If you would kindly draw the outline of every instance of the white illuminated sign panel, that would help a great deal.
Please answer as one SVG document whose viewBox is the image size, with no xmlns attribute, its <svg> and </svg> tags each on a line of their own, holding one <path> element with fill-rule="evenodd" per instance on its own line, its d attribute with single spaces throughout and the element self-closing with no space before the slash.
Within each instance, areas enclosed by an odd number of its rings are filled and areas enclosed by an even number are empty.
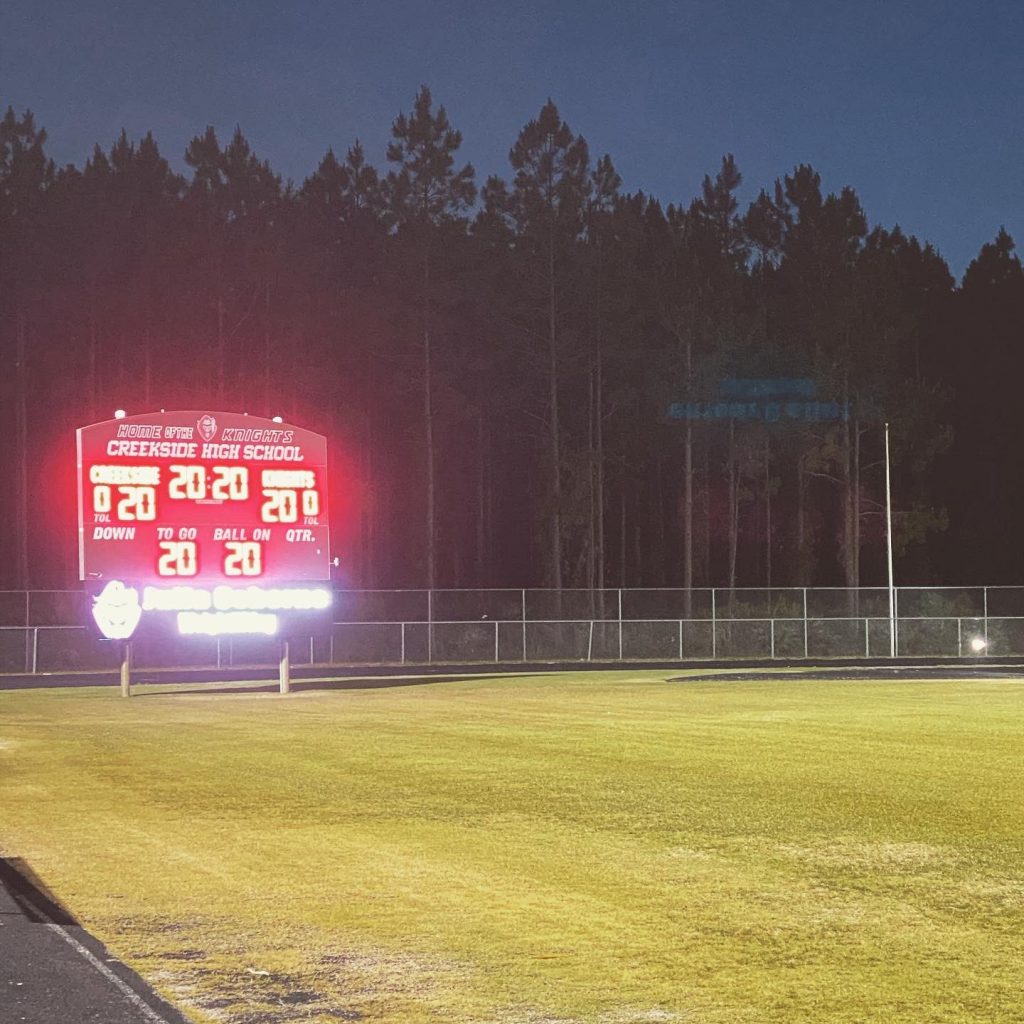
<svg viewBox="0 0 1024 1024">
<path fill-rule="evenodd" d="M 214 636 L 247 634 L 273 636 L 279 633 L 281 615 L 290 616 L 327 612 L 331 605 L 331 592 L 323 587 L 253 585 L 235 588 L 222 585 L 211 587 L 146 585 L 140 589 L 112 579 L 93 599 L 92 615 L 102 635 L 109 639 L 126 640 L 133 636 L 144 615 L 174 615 L 179 635 L 199 635 Z"/>
</svg>

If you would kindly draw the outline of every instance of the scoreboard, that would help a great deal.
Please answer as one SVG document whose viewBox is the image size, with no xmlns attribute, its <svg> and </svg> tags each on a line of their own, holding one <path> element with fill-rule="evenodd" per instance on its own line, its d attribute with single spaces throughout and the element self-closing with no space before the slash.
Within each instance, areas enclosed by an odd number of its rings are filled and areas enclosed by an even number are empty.
<svg viewBox="0 0 1024 1024">
<path fill-rule="evenodd" d="M 330 579 L 327 507 L 326 437 L 279 421 L 241 414 L 198 410 L 134 415 L 93 424 L 77 430 L 80 579 L 97 585 L 112 580 L 168 585 L 247 586 Z"/>
</svg>

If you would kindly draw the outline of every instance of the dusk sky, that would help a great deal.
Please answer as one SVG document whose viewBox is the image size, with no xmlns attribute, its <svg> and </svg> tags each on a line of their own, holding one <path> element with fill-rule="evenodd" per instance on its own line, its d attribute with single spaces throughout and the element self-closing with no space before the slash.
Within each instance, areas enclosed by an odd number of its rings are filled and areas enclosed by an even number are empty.
<svg viewBox="0 0 1024 1024">
<path fill-rule="evenodd" d="M 357 136 L 380 168 L 391 123 L 426 83 L 464 136 L 463 155 L 476 166 L 479 182 L 492 173 L 508 175 L 507 152 L 523 124 L 551 97 L 573 129 L 587 137 L 594 157 L 609 152 L 629 191 L 643 189 L 664 201 L 689 202 L 725 152 L 733 152 L 744 176 L 743 201 L 802 161 L 816 166 L 828 191 L 854 185 L 872 222 L 900 226 L 937 247 L 958 275 L 1002 224 L 1024 244 L 1024 4 L 1019 0 L 718 0 L 640 0 L 636 2 L 375 2 L 143 0 L 4 0 L 0 13 L 0 105 L 32 110 L 49 134 L 49 153 L 60 163 L 82 163 L 97 140 L 108 147 L 123 126 L 134 139 L 149 129 L 178 170 L 188 141 L 210 123 L 226 138 L 237 124 L 277 172 L 300 183 L 330 146 L 342 154 Z"/>
</svg>

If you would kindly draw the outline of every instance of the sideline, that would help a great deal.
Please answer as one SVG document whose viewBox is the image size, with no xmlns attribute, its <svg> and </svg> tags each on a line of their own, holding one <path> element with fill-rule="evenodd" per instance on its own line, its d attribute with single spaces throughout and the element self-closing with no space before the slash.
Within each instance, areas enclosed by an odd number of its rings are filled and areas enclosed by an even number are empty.
<svg viewBox="0 0 1024 1024">
<path fill-rule="evenodd" d="M 169 1024 L 165 1017 L 156 1012 L 143 1000 L 139 994 L 123 981 L 85 947 L 70 935 L 63 926 L 51 921 L 46 921 L 46 927 L 52 930 L 67 942 L 70 946 L 118 989 L 132 1005 L 136 1007 L 145 1018 L 153 1024 Z"/>
<path fill-rule="evenodd" d="M 1024 664 L 969 664 L 957 663 L 925 665 L 849 665 L 841 667 L 801 668 L 764 668 L 757 670 L 745 669 L 712 673 L 705 672 L 673 677 L 666 680 L 673 683 L 763 681 L 860 681 L 885 680 L 930 681 L 953 679 L 984 679 L 1024 681 Z"/>
<path fill-rule="evenodd" d="M 341 688 L 406 685 L 474 677 L 620 671 L 703 671 L 710 677 L 746 671 L 770 678 L 784 671 L 827 672 L 834 670 L 893 672 L 924 668 L 953 679 L 962 672 L 994 674 L 1016 670 L 1024 674 L 1024 660 L 1019 656 L 984 655 L 965 657 L 830 658 L 814 659 L 771 658 L 745 659 L 740 658 L 589 661 L 529 661 L 362 665 L 292 665 L 292 689 Z M 259 687 L 278 687 L 277 666 L 255 665 L 216 669 L 188 667 L 133 670 L 132 685 L 159 686 L 167 684 L 246 682 Z M 0 673 L 0 691 L 16 689 L 119 686 L 119 676 L 116 670 L 66 670 L 46 673 Z"/>
</svg>

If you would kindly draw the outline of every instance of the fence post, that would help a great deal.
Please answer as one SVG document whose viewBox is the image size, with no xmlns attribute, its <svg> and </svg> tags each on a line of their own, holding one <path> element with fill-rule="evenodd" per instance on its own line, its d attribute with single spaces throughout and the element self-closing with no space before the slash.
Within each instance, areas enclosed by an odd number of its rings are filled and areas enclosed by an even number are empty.
<svg viewBox="0 0 1024 1024">
<path fill-rule="evenodd" d="M 28 667 L 30 660 L 30 630 L 31 626 L 30 621 L 30 591 L 25 590 L 25 609 L 24 624 L 26 629 L 25 636 L 24 664 Z"/>
<path fill-rule="evenodd" d="M 716 590 L 713 586 L 711 589 L 711 610 L 712 616 L 711 620 L 712 628 L 712 660 L 717 658 L 716 616 Z"/>
<path fill-rule="evenodd" d="M 522 661 L 525 663 L 527 659 L 527 640 L 526 636 L 527 632 L 526 619 L 526 591 L 524 587 L 521 592 L 521 611 L 522 633 Z"/>
<path fill-rule="evenodd" d="M 809 656 L 808 631 L 808 614 L 807 591 L 807 587 L 803 587 L 803 626 L 804 648 L 804 657 L 806 660 Z"/>
<path fill-rule="evenodd" d="M 406 624 L 404 621 L 400 624 L 401 638 L 401 663 L 404 665 L 406 661 Z"/>
<path fill-rule="evenodd" d="M 495 650 L 494 659 L 496 664 L 499 662 L 499 624 L 497 618 L 494 622 L 494 652 Z"/>
<path fill-rule="evenodd" d="M 588 662 L 592 661 L 592 647 L 593 643 L 594 621 L 592 618 L 589 625 L 588 647 L 587 660 Z"/>
<path fill-rule="evenodd" d="M 984 634 L 985 646 L 984 653 L 988 655 L 988 593 L 988 588 L 986 585 L 983 589 L 983 606 L 984 618 L 983 622 L 984 628 Z"/>
<path fill-rule="evenodd" d="M 31 672 L 34 676 L 38 671 L 38 645 L 39 627 L 33 627 L 32 633 L 33 633 L 31 668 Z"/>
<path fill-rule="evenodd" d="M 432 663 L 432 626 L 433 622 L 432 613 L 432 590 L 428 589 L 427 594 L 428 616 L 428 640 L 427 661 L 428 665 Z"/>
<path fill-rule="evenodd" d="M 958 640 L 958 657 L 963 657 L 962 640 L 962 620 L 958 616 L 957 620 Z"/>
<path fill-rule="evenodd" d="M 679 619 L 679 641 L 678 645 L 679 655 L 679 661 L 682 662 L 683 658 L 683 620 Z"/>
<path fill-rule="evenodd" d="M 891 628 L 892 636 L 891 640 L 892 646 L 892 652 L 894 657 L 899 655 L 899 620 L 898 601 L 899 589 L 894 587 L 892 591 L 893 599 L 893 613 L 891 621 Z"/>
<path fill-rule="evenodd" d="M 622 588 L 618 588 L 618 660 L 621 661 L 623 657 L 623 631 L 622 608 Z"/>
<path fill-rule="evenodd" d="M 775 658 L 774 618 L 769 618 L 770 632 L 770 654 L 771 660 Z"/>
<path fill-rule="evenodd" d="M 869 624 L 869 619 L 866 615 L 864 619 L 865 637 L 865 657 L 870 659 L 870 647 Z"/>
</svg>

